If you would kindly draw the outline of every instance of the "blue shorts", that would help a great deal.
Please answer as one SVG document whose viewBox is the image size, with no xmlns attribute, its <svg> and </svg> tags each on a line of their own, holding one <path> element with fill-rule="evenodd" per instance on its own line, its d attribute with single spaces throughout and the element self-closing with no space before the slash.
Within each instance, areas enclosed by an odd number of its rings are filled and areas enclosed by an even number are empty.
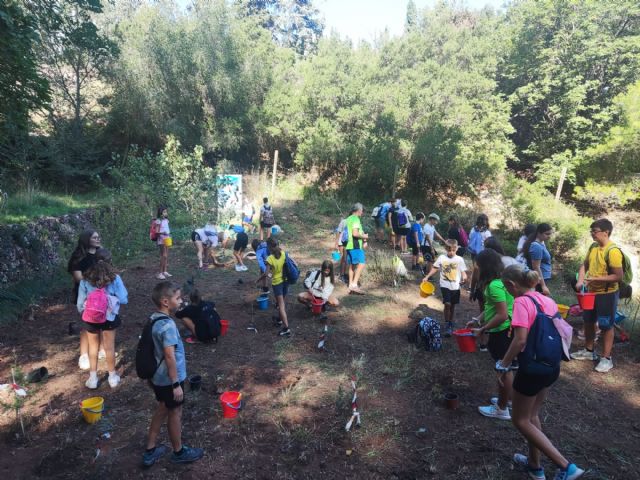
<svg viewBox="0 0 640 480">
<path fill-rule="evenodd" d="M 250 224 L 252 223 L 252 217 L 253 216 L 249 217 L 246 216 L 242 218 L 243 223 Z"/>
<path fill-rule="evenodd" d="M 272 285 L 273 292 L 275 297 L 282 296 L 286 296 L 288 292 L 288 284 L 286 281 L 276 285 Z"/>
<path fill-rule="evenodd" d="M 346 256 L 347 264 L 351 265 L 366 264 L 365 257 L 365 252 L 361 249 L 352 249 L 346 251 L 347 255 Z"/>
<path fill-rule="evenodd" d="M 384 229 L 386 225 L 386 219 L 381 217 L 379 217 L 375 219 L 375 221 L 376 227 L 379 229 Z"/>
<path fill-rule="evenodd" d="M 597 323 L 600 329 L 605 331 L 613 328 L 615 322 L 617 307 L 619 299 L 619 291 L 608 293 L 603 293 L 595 295 L 595 304 L 593 310 L 583 310 L 583 319 L 585 323 Z"/>
</svg>

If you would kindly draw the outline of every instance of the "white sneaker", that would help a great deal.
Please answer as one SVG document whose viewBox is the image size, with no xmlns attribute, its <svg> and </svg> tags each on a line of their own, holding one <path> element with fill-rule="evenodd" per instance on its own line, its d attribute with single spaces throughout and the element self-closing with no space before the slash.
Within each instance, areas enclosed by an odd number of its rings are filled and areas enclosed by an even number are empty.
<svg viewBox="0 0 640 480">
<path fill-rule="evenodd" d="M 600 373 L 605 373 L 610 371 L 613 367 L 613 363 L 611 359 L 608 359 L 602 356 L 598 364 L 595 368 L 595 372 L 596 371 Z"/>
<path fill-rule="evenodd" d="M 490 399 L 490 403 L 497 406 L 498 404 L 498 397 L 493 397 Z M 507 403 L 508 408 L 512 408 L 512 401 L 508 401 L 508 405 Z"/>
<path fill-rule="evenodd" d="M 241 265 L 242 272 L 243 271 L 248 271 L 248 267 L 245 265 Z"/>
<path fill-rule="evenodd" d="M 578 351 L 571 354 L 571 359 L 576 360 L 587 360 L 596 361 L 598 358 L 597 353 L 596 355 L 595 350 L 591 352 L 585 349 L 583 349 Z"/>
<path fill-rule="evenodd" d="M 487 417 L 495 418 L 503 420 L 511 420 L 511 415 L 510 417 L 509 409 L 502 410 L 497 406 L 493 404 L 489 406 L 484 406 L 478 407 L 478 411 L 483 415 Z"/>
<path fill-rule="evenodd" d="M 235 270 L 236 272 L 240 272 L 243 271 L 241 265 L 235 265 Z"/>
<path fill-rule="evenodd" d="M 162 273 L 160 273 L 156 275 L 156 278 L 160 280 L 165 280 L 167 277 Z"/>
<path fill-rule="evenodd" d="M 97 377 L 93 378 L 90 376 L 88 380 L 85 383 L 86 387 L 90 389 L 97 389 L 98 387 L 98 381 Z"/>
<path fill-rule="evenodd" d="M 90 366 L 89 358 L 88 354 L 84 354 L 79 357 L 78 363 L 79 369 L 84 370 L 89 370 Z"/>
<path fill-rule="evenodd" d="M 165 277 L 166 278 L 172 277 L 173 275 L 168 272 L 164 271 L 166 272 L 163 272 L 163 274 Z"/>
<path fill-rule="evenodd" d="M 111 388 L 116 388 L 119 384 L 121 380 L 120 376 L 116 374 L 111 375 L 111 373 L 108 378 L 108 382 Z"/>
</svg>

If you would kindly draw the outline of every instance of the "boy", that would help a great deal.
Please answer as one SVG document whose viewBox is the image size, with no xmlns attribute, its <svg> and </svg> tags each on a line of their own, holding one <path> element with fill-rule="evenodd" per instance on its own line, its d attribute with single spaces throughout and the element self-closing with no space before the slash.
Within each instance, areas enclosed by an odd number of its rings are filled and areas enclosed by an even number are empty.
<svg viewBox="0 0 640 480">
<path fill-rule="evenodd" d="M 236 272 L 240 272 L 247 271 L 248 267 L 245 266 L 243 262 L 243 254 L 248 245 L 249 238 L 247 234 L 242 226 L 231 226 L 235 233 L 236 231 L 236 236 L 233 248 L 233 255 L 236 262 L 235 268 Z"/>
<path fill-rule="evenodd" d="M 385 227 L 387 223 L 387 215 L 392 205 L 391 201 L 387 201 L 380 204 L 378 213 L 374 220 L 376 226 L 376 230 L 375 235 L 377 241 L 384 243 L 385 239 Z"/>
<path fill-rule="evenodd" d="M 399 241 L 401 249 L 401 253 L 405 255 L 409 254 L 407 244 L 407 235 L 409 235 L 411 228 L 412 215 L 411 214 L 407 207 L 407 200 L 401 200 L 401 206 L 396 212 L 398 228 Z"/>
<path fill-rule="evenodd" d="M 585 348 L 571 355 L 572 359 L 597 361 L 599 356 L 595 353 L 596 321 L 602 333 L 603 343 L 602 356 L 594 370 L 601 373 L 605 373 L 611 370 L 613 366 L 611 355 L 614 339 L 614 328 L 617 306 L 619 299 L 619 288 L 618 283 L 623 277 L 623 256 L 619 247 L 609 239 L 613 228 L 612 223 L 607 219 L 601 219 L 591 223 L 590 232 L 594 242 L 590 248 L 586 258 L 579 271 L 576 290 L 580 292 L 585 284 L 588 291 L 596 294 L 594 310 L 584 310 L 583 315 L 585 335 Z"/>
<path fill-rule="evenodd" d="M 269 204 L 268 198 L 264 196 L 263 201 L 263 205 L 260 210 L 260 214 L 259 218 L 260 224 L 260 240 L 264 240 L 264 235 L 266 232 L 266 239 L 269 239 L 271 235 L 271 229 L 275 222 L 274 216 L 272 208 Z"/>
<path fill-rule="evenodd" d="M 423 225 L 425 221 L 425 216 L 422 212 L 416 213 L 416 221 L 412 225 L 410 233 L 407 240 L 408 244 L 411 248 L 413 257 L 412 266 L 412 270 L 418 270 L 420 262 L 421 256 L 420 248 L 423 242 Z"/>
<path fill-rule="evenodd" d="M 346 223 L 348 234 L 348 240 L 345 246 L 347 261 L 349 268 L 348 274 L 349 276 L 349 292 L 357 294 L 364 295 L 365 293 L 358 285 L 359 280 L 366 263 L 366 259 L 364 249 L 365 243 L 368 238 L 368 234 L 364 233 L 361 222 L 361 217 L 363 213 L 363 205 L 360 203 L 355 203 L 350 212 L 350 216 L 346 218 Z"/>
<path fill-rule="evenodd" d="M 152 336 L 154 344 L 154 352 L 158 367 L 150 382 L 155 394 L 158 405 L 153 415 L 148 433 L 147 448 L 143 456 L 143 465 L 148 468 L 170 450 L 164 445 L 156 443 L 162 424 L 167 423 L 167 428 L 173 451 L 170 461 L 174 463 L 190 463 L 202 458 L 204 451 L 199 448 L 192 448 L 182 444 L 181 435 L 181 417 L 184 398 L 183 385 L 186 378 L 186 365 L 184 347 L 174 320 L 169 316 L 175 313 L 182 303 L 180 287 L 169 281 L 164 281 L 157 284 L 152 293 L 152 299 L 157 308 L 156 312 L 151 315 L 150 320 L 155 322 L 152 328 Z"/>
<path fill-rule="evenodd" d="M 434 264 L 431 270 L 422 281 L 427 282 L 433 274 L 440 271 L 440 286 L 444 307 L 444 317 L 446 324 L 445 336 L 451 336 L 454 328 L 454 313 L 455 305 L 459 304 L 460 298 L 460 284 L 467 281 L 466 266 L 463 258 L 457 255 L 458 244 L 456 240 L 450 239 L 445 241 L 446 255 L 440 255 Z"/>
<path fill-rule="evenodd" d="M 269 255 L 268 244 L 267 242 L 254 239 L 251 244 L 253 249 L 256 254 L 256 259 L 258 263 L 261 275 L 256 283 L 262 287 L 262 292 L 265 293 L 269 292 L 269 289 L 266 285 L 266 278 L 267 266 L 266 262 Z"/>
</svg>

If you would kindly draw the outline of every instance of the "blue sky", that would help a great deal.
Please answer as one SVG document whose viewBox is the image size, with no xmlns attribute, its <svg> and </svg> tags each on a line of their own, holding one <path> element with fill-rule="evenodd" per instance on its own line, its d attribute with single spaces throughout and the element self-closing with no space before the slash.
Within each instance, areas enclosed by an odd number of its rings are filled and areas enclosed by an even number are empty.
<svg viewBox="0 0 640 480">
<path fill-rule="evenodd" d="M 387 28 L 392 35 L 400 35 L 403 31 L 406 14 L 406 6 L 409 0 L 317 0 L 313 2 L 325 17 L 325 31 L 327 35 L 333 30 L 337 31 L 341 37 L 349 37 L 357 44 L 360 39 L 370 41 L 374 39 L 375 35 L 382 32 Z M 479 9 L 488 4 L 498 9 L 504 4 L 506 0 L 465 0 L 464 4 L 470 8 Z M 429 6 L 433 6 L 437 0 L 413 0 L 419 9 Z"/>
</svg>

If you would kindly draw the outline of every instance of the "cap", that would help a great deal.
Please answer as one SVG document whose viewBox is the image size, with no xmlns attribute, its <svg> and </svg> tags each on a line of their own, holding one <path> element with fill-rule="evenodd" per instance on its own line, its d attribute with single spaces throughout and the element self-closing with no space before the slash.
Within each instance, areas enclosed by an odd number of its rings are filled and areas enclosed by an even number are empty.
<svg viewBox="0 0 640 480">
<path fill-rule="evenodd" d="M 439 222 L 440 221 L 440 217 L 435 213 L 431 213 L 428 218 L 430 219 L 434 219 Z"/>
</svg>

